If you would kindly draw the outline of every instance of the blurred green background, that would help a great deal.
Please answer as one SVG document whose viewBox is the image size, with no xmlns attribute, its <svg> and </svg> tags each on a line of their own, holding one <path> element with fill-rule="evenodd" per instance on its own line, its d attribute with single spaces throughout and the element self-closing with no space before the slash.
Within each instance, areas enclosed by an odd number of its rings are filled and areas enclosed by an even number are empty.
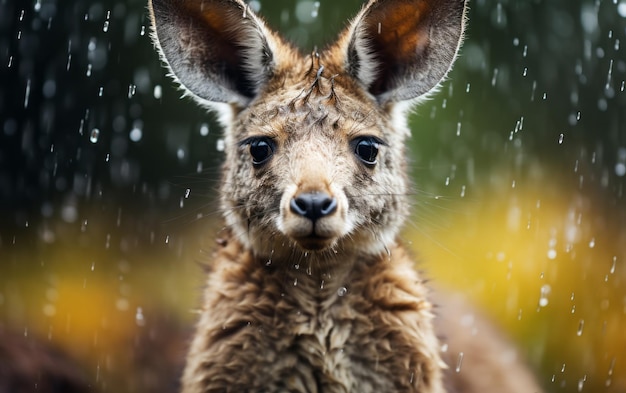
<svg viewBox="0 0 626 393">
<path fill-rule="evenodd" d="M 217 149 L 220 132 L 213 117 L 174 90 L 150 44 L 146 7 L 143 1 L 0 0 L 0 327 L 53 343 L 76 358 L 99 391 L 140 392 L 174 391 L 203 285 L 202 263 L 208 263 L 214 235 L 220 228 L 215 200 L 221 152 Z M 473 0 L 470 5 L 468 36 L 456 66 L 436 97 L 420 106 L 412 118 L 411 167 L 414 182 L 413 215 L 403 235 L 434 284 L 462 294 L 475 302 L 516 341 L 548 392 L 626 392 L 626 51 L 626 0 Z M 262 0 L 249 2 L 277 29 L 307 52 L 332 40 L 363 2 L 357 0 L 329 1 Z"/>
</svg>

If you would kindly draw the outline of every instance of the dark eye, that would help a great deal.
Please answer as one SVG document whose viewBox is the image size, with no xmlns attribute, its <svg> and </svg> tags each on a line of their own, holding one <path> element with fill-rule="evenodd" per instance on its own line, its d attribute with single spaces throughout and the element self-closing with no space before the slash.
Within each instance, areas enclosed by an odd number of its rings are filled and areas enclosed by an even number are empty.
<svg viewBox="0 0 626 393">
<path fill-rule="evenodd" d="M 272 156 L 274 152 L 274 143 L 270 139 L 264 138 L 260 138 L 256 139 L 252 139 L 249 143 L 249 152 L 252 157 L 253 161 L 253 165 L 259 166 L 267 162 Z"/>
<path fill-rule="evenodd" d="M 355 153 L 359 158 L 362 161 L 367 165 L 372 166 L 377 163 L 377 157 L 379 150 L 380 142 L 377 138 L 371 137 L 365 137 L 356 140 L 355 149 Z"/>
</svg>

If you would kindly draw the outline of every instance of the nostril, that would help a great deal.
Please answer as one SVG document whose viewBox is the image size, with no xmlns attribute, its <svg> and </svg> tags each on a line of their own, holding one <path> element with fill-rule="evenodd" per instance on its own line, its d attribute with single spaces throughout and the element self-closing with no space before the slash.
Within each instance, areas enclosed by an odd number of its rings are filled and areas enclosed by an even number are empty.
<svg viewBox="0 0 626 393">
<path fill-rule="evenodd" d="M 308 212 L 312 209 L 311 204 L 311 200 L 302 196 L 298 196 L 293 198 L 290 203 L 290 207 L 292 212 L 301 216 L 307 216 Z"/>
<path fill-rule="evenodd" d="M 314 221 L 320 218 L 330 215 L 336 211 L 337 207 L 337 200 L 325 193 L 318 192 L 316 193 L 303 193 L 293 198 L 290 203 L 291 212 Z"/>
<path fill-rule="evenodd" d="M 326 216 L 331 214 L 336 210 L 337 206 L 337 201 L 336 199 L 329 196 L 326 196 L 328 197 L 321 201 L 321 207 L 320 212 L 322 216 Z"/>
</svg>

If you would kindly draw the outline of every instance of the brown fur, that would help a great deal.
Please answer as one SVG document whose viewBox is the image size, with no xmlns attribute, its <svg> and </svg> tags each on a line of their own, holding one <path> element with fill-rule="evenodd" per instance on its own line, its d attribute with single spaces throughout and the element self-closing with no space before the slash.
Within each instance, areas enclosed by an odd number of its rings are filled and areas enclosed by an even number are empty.
<svg viewBox="0 0 626 393">
<path fill-rule="evenodd" d="M 221 206 L 227 229 L 212 261 L 202 314 L 188 357 L 183 380 L 183 392 L 409 392 L 436 393 L 445 392 L 440 345 L 433 328 L 433 315 L 426 288 L 413 268 L 414 262 L 395 238 L 408 214 L 408 183 L 405 165 L 406 112 L 415 102 L 434 89 L 451 67 L 461 42 L 465 21 L 465 2 L 461 0 L 370 0 L 336 42 L 326 50 L 304 57 L 272 31 L 240 0 L 152 0 L 150 6 L 155 42 L 177 81 L 199 102 L 218 112 L 225 129 L 226 156 L 221 189 Z M 495 362 L 486 362 L 484 379 L 503 371 Z M 509 392 L 538 392 L 532 382 Z M 500 384 L 487 390 L 462 390 L 489 392 L 505 391 Z"/>
</svg>

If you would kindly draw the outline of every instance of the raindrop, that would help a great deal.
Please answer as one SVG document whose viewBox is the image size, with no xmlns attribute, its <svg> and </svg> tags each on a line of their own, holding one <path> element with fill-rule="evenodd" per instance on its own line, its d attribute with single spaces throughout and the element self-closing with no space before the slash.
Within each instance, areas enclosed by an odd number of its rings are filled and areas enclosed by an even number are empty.
<svg viewBox="0 0 626 393">
<path fill-rule="evenodd" d="M 161 85 L 156 85 L 153 90 L 153 95 L 156 100 L 157 98 L 157 100 L 162 98 L 162 89 Z"/>
<path fill-rule="evenodd" d="M 140 32 L 140 36 L 144 36 L 145 34 L 145 25 L 142 25 L 141 28 Z"/>
<path fill-rule="evenodd" d="M 203 123 L 200 128 L 200 135 L 203 136 L 207 136 L 209 133 L 209 126 L 207 123 Z"/>
<path fill-rule="evenodd" d="M 89 65 L 88 63 L 86 75 L 88 77 L 90 77 L 92 73 L 92 64 L 90 63 Z M 69 69 L 69 61 L 68 63 L 68 71 Z"/>
<path fill-rule="evenodd" d="M 563 142 L 564 138 L 564 134 L 562 132 L 559 136 L 558 140 L 558 144 L 561 145 Z"/>
<path fill-rule="evenodd" d="M 24 104 L 24 108 L 27 108 L 29 103 L 30 94 L 31 86 L 31 80 L 29 79 L 28 78 L 26 86 Z"/>
<path fill-rule="evenodd" d="M 580 337 L 582 335 L 584 327 L 584 320 L 582 319 L 580 319 L 576 335 Z"/>
<path fill-rule="evenodd" d="M 97 128 L 92 129 L 92 130 L 90 134 L 90 139 L 89 137 L 90 142 L 94 143 L 94 144 L 98 142 L 100 134 L 100 130 Z"/>
<path fill-rule="evenodd" d="M 9 68 L 11 68 L 12 67 L 13 57 L 14 56 L 9 56 L 8 67 Z M 623 84 L 622 85 L 623 87 Z"/>
<path fill-rule="evenodd" d="M 464 184 L 461 188 L 460 198 L 461 196 L 461 198 L 465 197 L 466 191 L 466 187 Z"/>
<path fill-rule="evenodd" d="M 458 374 L 461 370 L 462 362 L 463 361 L 464 353 L 462 352 L 460 352 L 457 359 L 457 362 L 455 370 Z"/>
<path fill-rule="evenodd" d="M 143 311 L 141 307 L 138 307 L 136 311 L 135 318 L 136 324 L 139 326 L 145 326 L 145 319 L 143 313 Z"/>
<path fill-rule="evenodd" d="M 37 0 L 34 5 L 34 10 L 35 12 L 39 12 L 41 9 L 41 0 Z"/>
<path fill-rule="evenodd" d="M 108 32 L 109 26 L 109 20 L 105 20 L 104 24 L 103 25 L 103 32 Z"/>
<path fill-rule="evenodd" d="M 624 18 L 626 18 L 626 3 L 625 1 L 621 1 L 623 2 L 620 2 L 617 8 L 617 11 L 620 16 Z"/>
<path fill-rule="evenodd" d="M 541 287 L 540 293 L 539 306 L 541 307 L 545 307 L 547 306 L 549 302 L 548 297 L 551 291 L 551 289 L 550 285 L 546 284 Z"/>
<path fill-rule="evenodd" d="M 293 284 L 293 286 L 297 286 L 298 280 L 299 279 L 295 278 Z"/>
<path fill-rule="evenodd" d="M 547 253 L 547 257 L 551 260 L 552 260 L 556 259 L 557 255 L 557 251 L 553 249 L 549 249 Z"/>
<path fill-rule="evenodd" d="M 191 190 L 189 188 L 187 189 L 186 189 L 184 197 L 186 199 L 188 199 L 190 195 Z"/>
<path fill-rule="evenodd" d="M 589 248 L 594 248 L 595 246 L 595 238 L 592 238 L 589 242 Z"/>
<path fill-rule="evenodd" d="M 221 138 L 217 140 L 216 145 L 216 150 L 219 152 L 223 152 L 225 149 L 225 143 L 224 139 Z"/>
<path fill-rule="evenodd" d="M 341 286 L 337 291 L 337 295 L 340 297 L 342 297 L 346 295 L 348 290 L 346 289 L 348 288 Z"/>
<path fill-rule="evenodd" d="M 614 274 L 615 272 L 615 270 L 617 258 L 615 255 L 613 258 L 612 264 L 610 270 L 610 274 Z"/>
<path fill-rule="evenodd" d="M 460 122 L 457 123 L 457 128 L 456 135 L 459 136 L 460 136 L 461 132 L 461 129 L 462 123 Z"/>
<path fill-rule="evenodd" d="M 136 93 L 136 85 L 132 84 L 130 84 L 128 90 L 128 97 L 129 99 L 133 97 Z"/>
<path fill-rule="evenodd" d="M 130 132 L 129 136 L 131 141 L 135 142 L 139 142 L 141 139 L 143 135 L 143 131 L 141 131 L 141 128 L 137 127 L 133 127 L 133 128 Z"/>
</svg>

